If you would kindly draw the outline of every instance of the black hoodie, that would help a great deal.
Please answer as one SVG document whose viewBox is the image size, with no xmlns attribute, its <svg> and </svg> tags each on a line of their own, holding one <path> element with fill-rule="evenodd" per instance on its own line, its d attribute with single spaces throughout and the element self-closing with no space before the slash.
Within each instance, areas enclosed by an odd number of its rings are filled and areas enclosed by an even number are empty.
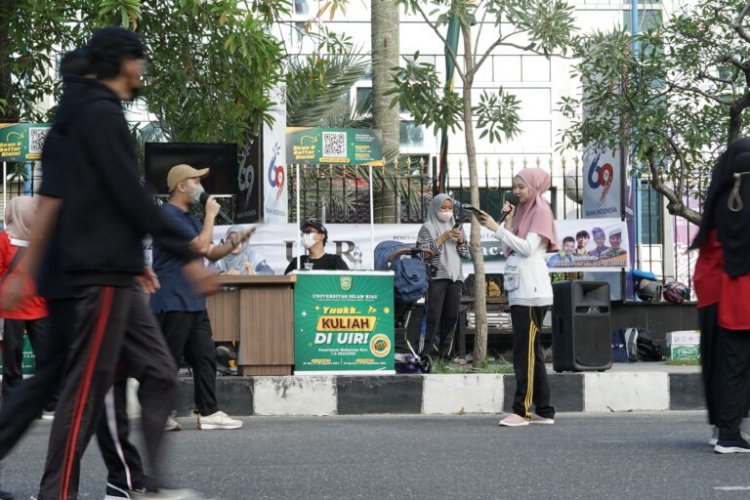
<svg viewBox="0 0 750 500">
<path fill-rule="evenodd" d="M 64 180 L 63 203 L 59 221 L 61 251 L 60 262 L 72 286 L 127 286 L 133 283 L 133 278 L 144 271 L 144 261 L 142 240 L 148 233 L 163 246 L 188 259 L 193 256 L 187 249 L 188 241 L 170 228 L 164 221 L 149 195 L 140 183 L 136 152 L 128 130 L 120 99 L 111 89 L 97 81 L 77 78 L 70 98 L 62 102 L 57 125 L 64 138 L 62 150 L 58 152 L 64 160 Z"/>
</svg>

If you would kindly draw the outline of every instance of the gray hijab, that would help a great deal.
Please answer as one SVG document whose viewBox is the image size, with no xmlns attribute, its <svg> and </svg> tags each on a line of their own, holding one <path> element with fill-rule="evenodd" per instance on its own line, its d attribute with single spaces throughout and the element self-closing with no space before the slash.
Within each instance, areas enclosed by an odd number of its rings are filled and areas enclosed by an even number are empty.
<svg viewBox="0 0 750 500">
<path fill-rule="evenodd" d="M 240 252 L 236 254 L 230 253 L 226 255 L 222 258 L 223 266 L 227 267 L 224 272 L 234 269 L 244 273 L 244 262 L 252 262 L 250 254 L 250 246 L 247 241 L 242 243 L 242 248 Z M 226 233 L 226 239 L 229 239 L 230 233 L 235 233 L 239 235 L 244 231 L 243 227 L 239 225 L 236 225 L 229 228 Z"/>
<path fill-rule="evenodd" d="M 455 223 L 455 218 L 452 216 L 448 222 L 441 221 L 438 216 L 442 203 L 447 200 L 451 200 L 450 196 L 443 194 L 438 194 L 432 200 L 430 204 L 425 224 L 434 242 L 443 233 L 452 229 Z M 461 261 L 457 249 L 457 242 L 452 238 L 444 243 L 442 250 L 439 256 L 440 263 L 454 282 L 459 278 L 461 270 Z"/>
</svg>

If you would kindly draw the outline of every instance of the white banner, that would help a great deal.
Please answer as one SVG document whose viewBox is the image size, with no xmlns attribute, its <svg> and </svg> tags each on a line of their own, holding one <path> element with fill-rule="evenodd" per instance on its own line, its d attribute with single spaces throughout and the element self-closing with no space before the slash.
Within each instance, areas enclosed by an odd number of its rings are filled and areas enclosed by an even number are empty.
<svg viewBox="0 0 750 500">
<path fill-rule="evenodd" d="M 567 260 L 567 256 L 550 254 L 551 271 L 562 272 L 585 270 L 618 271 L 628 263 L 627 254 L 621 252 L 617 246 L 616 232 L 620 231 L 622 249 L 627 247 L 628 241 L 624 223 L 618 219 L 603 219 L 592 221 L 575 219 L 556 221 L 557 229 L 561 240 L 557 245 L 564 249 L 563 239 L 570 234 L 574 239 L 577 233 L 586 232 L 589 237 L 578 254 Z M 260 224 L 249 242 L 256 254 L 263 257 L 276 274 L 283 274 L 290 260 L 296 256 L 297 240 L 300 234 L 297 224 Z M 354 262 L 353 252 L 356 247 L 361 248 L 364 269 L 372 269 L 374 264 L 374 249 L 370 243 L 370 224 L 327 224 L 328 236 L 326 252 L 339 254 L 351 268 Z M 375 245 L 382 241 L 393 240 L 411 245 L 415 244 L 421 224 L 374 224 Z M 482 228 L 482 249 L 484 256 L 486 273 L 503 273 L 505 258 L 501 246 L 492 233 Z M 229 226 L 215 226 L 214 231 L 214 244 L 222 243 Z M 474 272 L 472 261 L 464 261 L 463 270 L 465 277 Z M 470 234 L 470 223 L 464 225 L 466 234 Z M 603 241 L 599 234 L 605 235 Z M 597 241 L 604 243 L 597 246 Z"/>
<path fill-rule="evenodd" d="M 629 242 L 626 222 L 616 218 L 603 218 L 601 219 L 571 219 L 555 221 L 558 237 L 559 252 L 548 256 L 547 263 L 551 271 L 560 272 L 589 271 L 618 271 L 629 268 L 629 261 L 628 254 Z"/>
<path fill-rule="evenodd" d="M 285 223 L 289 222 L 288 205 L 288 170 L 286 162 L 286 142 L 285 138 L 286 120 L 286 99 L 285 88 L 281 86 L 276 88 L 276 94 L 271 97 L 277 104 L 269 110 L 274 117 L 274 122 L 272 126 L 263 123 L 262 158 L 263 158 L 261 172 L 263 180 L 263 203 L 264 221 L 268 223 Z"/>
<path fill-rule="evenodd" d="M 590 148 L 583 153 L 583 173 L 584 177 L 583 194 L 583 218 L 608 218 L 621 216 L 621 187 L 623 181 L 620 168 L 621 154 L 618 149 L 600 148 Z"/>
</svg>

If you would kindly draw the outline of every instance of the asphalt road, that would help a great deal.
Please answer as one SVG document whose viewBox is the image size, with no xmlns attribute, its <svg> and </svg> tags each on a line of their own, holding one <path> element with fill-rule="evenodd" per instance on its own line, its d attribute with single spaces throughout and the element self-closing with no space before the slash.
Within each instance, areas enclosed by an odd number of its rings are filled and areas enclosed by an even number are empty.
<svg viewBox="0 0 750 500">
<path fill-rule="evenodd" d="M 193 419 L 180 419 L 186 429 L 169 435 L 170 479 L 175 483 L 222 499 L 535 499 L 750 499 L 750 454 L 718 456 L 705 444 L 710 432 L 702 412 L 667 412 L 650 414 L 560 414 L 556 425 L 509 429 L 497 427 L 497 416 L 383 416 L 298 418 L 246 417 L 244 429 L 237 431 L 197 431 Z M 50 424 L 39 421 L 3 465 L 2 485 L 14 491 L 18 500 L 35 495 L 42 468 Z M 84 458 L 80 498 L 103 498 L 105 471 L 95 443 Z"/>
</svg>

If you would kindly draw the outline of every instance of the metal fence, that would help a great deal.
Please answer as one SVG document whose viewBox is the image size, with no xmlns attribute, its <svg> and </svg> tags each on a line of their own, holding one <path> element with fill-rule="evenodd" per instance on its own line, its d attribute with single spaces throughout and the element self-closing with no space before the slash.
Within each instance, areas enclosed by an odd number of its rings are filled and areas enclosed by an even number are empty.
<svg viewBox="0 0 750 500">
<path fill-rule="evenodd" d="M 635 187 L 633 209 L 635 221 L 635 268 L 653 272 L 661 280 L 673 278 L 691 284 L 696 255 L 686 250 L 698 230 L 683 219 L 667 214 L 663 197 L 648 186 L 647 180 L 640 180 Z M 535 158 L 524 157 L 516 159 L 482 160 L 478 168 L 481 207 L 491 214 L 498 214 L 504 201 L 511 198 L 512 179 L 522 168 L 533 167 L 542 168 L 551 175 L 552 185 L 548 198 L 557 219 L 581 219 L 584 178 L 580 158 Z M 329 165 L 300 168 L 301 184 L 300 201 L 303 218 L 316 218 L 331 223 L 364 223 L 369 221 L 369 186 L 368 173 L 365 168 Z M 399 158 L 398 164 L 375 168 L 373 185 L 376 222 L 422 223 L 431 199 L 437 191 L 436 164 L 425 156 Z M 467 203 L 470 198 L 468 165 L 460 160 L 450 166 L 446 192 L 457 200 Z M 290 213 L 296 213 L 296 168 L 293 164 L 290 168 Z M 691 207 L 700 210 L 700 201 L 691 199 Z"/>
<path fill-rule="evenodd" d="M 659 279 L 674 279 L 691 284 L 696 253 L 686 251 L 698 229 L 683 219 L 667 214 L 663 197 L 651 189 L 645 180 L 636 185 L 634 210 L 637 222 L 636 226 L 635 267 L 656 274 Z M 300 166 L 289 165 L 289 213 L 296 213 L 297 168 L 300 168 L 300 190 L 301 213 L 304 219 L 318 219 L 331 223 L 369 223 L 370 191 L 368 170 L 364 167 L 334 165 Z M 537 158 L 522 157 L 507 159 L 483 159 L 478 166 L 480 206 L 491 214 L 498 214 L 504 201 L 511 198 L 512 180 L 518 171 L 527 167 L 543 168 L 550 173 L 552 184 L 548 198 L 557 219 L 581 218 L 584 180 L 580 158 Z M 435 160 L 427 155 L 401 156 L 394 164 L 373 169 L 373 187 L 376 222 L 423 223 L 431 199 L 437 191 L 437 168 Z M 459 159 L 449 166 L 447 194 L 465 203 L 470 199 L 468 165 Z M 17 176 L 7 183 L 7 198 L 34 193 L 40 184 L 40 170 L 37 163 L 27 182 L 17 182 Z M 233 214 L 233 198 L 222 202 L 226 214 Z M 701 211 L 701 199 L 689 200 L 691 208 Z M 223 218 L 218 224 L 231 224 L 231 218 Z"/>
</svg>

